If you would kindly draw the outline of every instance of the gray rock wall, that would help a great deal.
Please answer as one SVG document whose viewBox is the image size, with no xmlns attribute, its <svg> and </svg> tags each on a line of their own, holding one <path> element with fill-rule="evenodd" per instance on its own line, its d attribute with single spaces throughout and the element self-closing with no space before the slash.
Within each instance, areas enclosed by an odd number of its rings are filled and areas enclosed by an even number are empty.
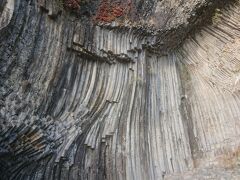
<svg viewBox="0 0 240 180">
<path fill-rule="evenodd" d="M 219 1 L 173 1 L 169 0 L 157 1 L 132 1 L 131 10 L 123 15 L 110 18 L 106 15 L 97 19 L 92 13 L 99 15 L 103 3 L 111 1 L 80 2 L 81 9 L 72 9 L 61 1 L 9 1 L 1 4 L 0 19 L 0 174 L 2 179 L 74 179 L 91 180 L 100 179 L 115 180 L 203 179 L 212 178 L 239 179 L 239 135 L 240 131 L 239 120 L 240 113 L 239 108 L 240 28 L 240 8 L 239 1 L 232 3 L 219 3 Z M 169 19 L 163 24 L 162 18 Z M 170 7 L 172 13 L 167 13 Z M 132 15 L 136 11 L 137 16 Z"/>
</svg>

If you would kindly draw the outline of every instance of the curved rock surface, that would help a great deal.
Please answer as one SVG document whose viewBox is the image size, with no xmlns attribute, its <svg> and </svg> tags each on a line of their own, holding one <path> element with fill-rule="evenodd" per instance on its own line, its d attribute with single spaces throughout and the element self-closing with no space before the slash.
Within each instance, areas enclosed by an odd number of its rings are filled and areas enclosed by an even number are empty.
<svg viewBox="0 0 240 180">
<path fill-rule="evenodd" d="M 97 180 L 150 180 L 173 179 L 240 179 L 239 165 L 240 151 L 240 52 L 240 1 L 223 2 L 218 0 L 148 0 L 144 1 L 140 0 L 99 0 L 95 1 L 87 0 L 1 0 L 0 5 L 0 178 L 5 179 L 27 179 Z"/>
</svg>

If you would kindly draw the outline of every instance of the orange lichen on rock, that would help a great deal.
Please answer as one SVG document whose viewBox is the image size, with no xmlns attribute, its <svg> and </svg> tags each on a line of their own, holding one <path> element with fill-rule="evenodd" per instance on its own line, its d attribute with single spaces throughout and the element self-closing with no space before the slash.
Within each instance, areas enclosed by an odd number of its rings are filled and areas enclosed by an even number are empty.
<svg viewBox="0 0 240 180">
<path fill-rule="evenodd" d="M 124 15 L 125 14 L 127 14 L 129 7 L 131 3 L 129 1 L 128 4 L 112 3 L 108 0 L 102 0 L 102 2 L 100 4 L 97 14 L 95 18 L 96 21 L 107 22 L 111 22 L 115 20 L 115 19 Z"/>
<path fill-rule="evenodd" d="M 112 9 L 112 13 L 114 17 L 119 17 L 123 15 L 123 7 L 115 7 Z"/>
</svg>

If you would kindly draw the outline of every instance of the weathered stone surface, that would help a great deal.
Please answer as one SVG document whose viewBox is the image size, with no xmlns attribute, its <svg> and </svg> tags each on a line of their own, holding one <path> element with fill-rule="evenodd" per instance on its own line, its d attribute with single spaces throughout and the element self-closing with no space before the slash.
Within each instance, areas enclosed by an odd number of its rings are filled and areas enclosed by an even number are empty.
<svg viewBox="0 0 240 180">
<path fill-rule="evenodd" d="M 240 5 L 239 1 L 197 0 L 190 1 L 184 0 L 145 0 L 118 1 L 102 0 L 95 1 L 35 0 L 31 1 L 15 0 L 0 1 L 0 178 L 5 179 L 83 179 L 131 180 L 188 179 L 239 179 L 239 143 L 240 127 L 239 123 L 240 113 L 240 81 Z"/>
<path fill-rule="evenodd" d="M 9 22 L 12 17 L 14 6 L 14 1 L 12 0 L 6 1 L 8 0 L 2 0 L 0 3 L 0 27 L 1 29 L 5 27 Z"/>
</svg>

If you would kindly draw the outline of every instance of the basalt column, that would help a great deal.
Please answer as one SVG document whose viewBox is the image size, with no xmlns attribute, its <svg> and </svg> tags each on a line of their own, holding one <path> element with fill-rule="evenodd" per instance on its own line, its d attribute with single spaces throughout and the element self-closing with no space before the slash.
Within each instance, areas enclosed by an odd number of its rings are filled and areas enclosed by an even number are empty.
<svg viewBox="0 0 240 180">
<path fill-rule="evenodd" d="M 240 179 L 239 161 L 240 155 L 240 32 L 240 2 L 236 0 L 223 1 L 217 0 L 118 0 L 0 0 L 0 179 L 23 180 L 131 180 L 192 179 Z"/>
</svg>

